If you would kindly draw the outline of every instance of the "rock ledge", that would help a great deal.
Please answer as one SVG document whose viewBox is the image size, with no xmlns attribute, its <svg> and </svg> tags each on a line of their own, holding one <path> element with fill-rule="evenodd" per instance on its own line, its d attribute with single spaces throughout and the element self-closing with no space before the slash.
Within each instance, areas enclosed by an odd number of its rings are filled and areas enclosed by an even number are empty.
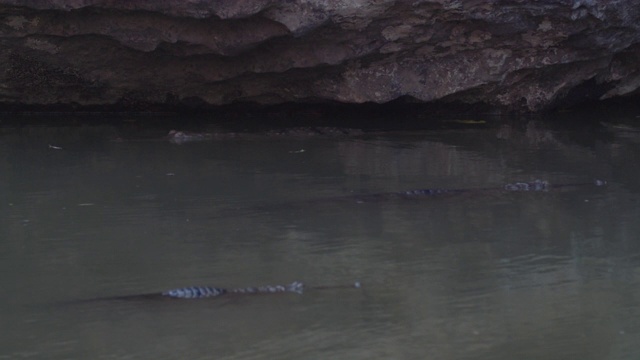
<svg viewBox="0 0 640 360">
<path fill-rule="evenodd" d="M 30 105 L 73 104 L 84 106 L 148 103 L 168 106 L 190 104 L 220 105 L 243 101 L 270 104 L 289 102 L 330 101 L 349 103 L 383 103 L 404 97 L 420 102 L 445 102 L 480 103 L 526 111 L 538 111 L 582 101 L 638 96 L 640 84 L 640 8 L 633 1 L 603 0 L 478 1 L 474 0 L 407 1 L 375 0 L 300 0 L 296 1 L 250 0 L 189 1 L 163 0 L 120 1 L 116 0 L 0 0 L 0 58 L 5 65 L 0 73 L 0 103 Z"/>
</svg>

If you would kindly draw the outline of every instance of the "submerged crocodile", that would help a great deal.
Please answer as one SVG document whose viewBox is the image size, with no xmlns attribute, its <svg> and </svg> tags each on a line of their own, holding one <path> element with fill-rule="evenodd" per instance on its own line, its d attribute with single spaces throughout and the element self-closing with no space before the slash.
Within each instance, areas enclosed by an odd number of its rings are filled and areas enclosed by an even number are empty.
<svg viewBox="0 0 640 360">
<path fill-rule="evenodd" d="M 468 193 L 476 193 L 523 192 L 544 192 L 552 190 L 569 189 L 591 186 L 600 187 L 606 185 L 606 181 L 597 179 L 592 182 L 578 183 L 574 183 L 552 184 L 545 180 L 539 180 L 537 179 L 530 182 L 520 182 L 508 183 L 501 187 L 473 188 L 454 189 L 440 188 L 435 188 L 417 189 L 394 192 L 355 195 L 339 197 L 341 199 L 355 199 L 356 202 L 365 202 L 386 199 L 400 198 L 401 199 L 416 199 L 428 197 L 434 197 L 442 195 L 452 195 Z"/>
<path fill-rule="evenodd" d="M 415 195 L 436 195 L 440 193 L 457 192 L 473 192 L 490 191 L 503 190 L 509 192 L 542 192 L 554 189 L 570 188 L 574 188 L 592 185 L 598 187 L 606 185 L 606 181 L 594 178 L 594 182 L 576 183 L 551 184 L 547 181 L 537 179 L 530 182 L 518 182 L 505 184 L 502 188 L 490 188 L 447 190 L 448 189 L 437 190 L 430 189 L 420 190 L 414 190 L 402 192 L 398 194 Z"/>
<path fill-rule="evenodd" d="M 190 142 L 209 141 L 207 140 L 237 138 L 239 137 L 249 139 L 256 137 L 287 137 L 306 138 L 313 137 L 338 138 L 364 135 L 364 133 L 361 129 L 326 127 L 296 127 L 277 130 L 269 130 L 258 133 L 221 131 L 211 132 L 196 132 L 176 130 L 171 130 L 162 140 L 167 140 L 172 143 L 177 144 L 182 144 Z"/>
<path fill-rule="evenodd" d="M 193 299 L 215 297 L 227 294 L 259 294 L 282 293 L 288 292 L 302 294 L 304 289 L 304 284 L 301 282 L 295 281 L 287 285 L 268 285 L 256 287 L 234 288 L 229 289 L 209 286 L 198 286 L 179 288 L 162 292 L 161 296 L 180 299 Z"/>
<path fill-rule="evenodd" d="M 508 183 L 502 186 L 478 188 L 432 188 L 414 189 L 401 191 L 346 195 L 330 197 L 258 205 L 242 208 L 226 208 L 215 218 L 237 217 L 259 212 L 270 212 L 295 208 L 307 208 L 325 204 L 346 203 L 355 203 L 359 204 L 403 200 L 414 200 L 444 198 L 466 194 L 473 195 L 497 195 L 515 192 L 525 192 L 536 193 L 541 192 L 571 190 L 592 187 L 603 187 L 608 183 L 603 180 L 595 179 L 591 182 L 552 184 L 545 180 L 535 180 L 527 182 L 518 182 Z"/>
<path fill-rule="evenodd" d="M 231 288 L 226 288 L 210 286 L 196 286 L 177 288 L 161 292 L 108 297 L 86 300 L 83 301 L 116 300 L 132 300 L 155 299 L 195 299 L 216 298 L 225 295 L 231 295 L 235 294 L 240 295 L 274 294 L 279 293 L 291 293 L 302 294 L 305 289 L 317 290 L 330 289 L 337 289 L 360 288 L 362 284 L 357 281 L 351 284 L 343 285 L 336 285 L 307 287 L 301 282 L 295 281 L 286 285 L 268 285 L 253 287 Z"/>
</svg>

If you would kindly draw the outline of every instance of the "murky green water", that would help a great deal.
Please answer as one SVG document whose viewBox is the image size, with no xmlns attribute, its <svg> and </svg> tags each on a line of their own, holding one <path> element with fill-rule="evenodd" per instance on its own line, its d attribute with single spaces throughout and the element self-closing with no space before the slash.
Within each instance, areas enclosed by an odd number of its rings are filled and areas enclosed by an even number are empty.
<svg viewBox="0 0 640 360">
<path fill-rule="evenodd" d="M 0 127 L 0 359 L 569 359 L 634 359 L 640 357 L 640 168 L 640 132 L 620 127 L 569 128 L 530 123 L 501 127 L 343 136 L 236 136 L 179 145 L 168 142 L 134 139 L 112 141 L 122 136 L 123 128 L 109 125 L 57 127 Z M 359 279 L 363 289 L 311 290 L 304 293 L 195 301 L 109 301 L 79 302 L 75 300 L 160 291 L 188 285 L 241 286 L 288 283 L 297 279 L 311 285 L 347 284 Z M 591 186 L 536 193 L 485 192 L 411 200 L 393 199 L 365 202 L 345 200 L 339 196 L 429 188 L 501 188 L 505 183 L 543 179 L 553 183 L 591 182 L 595 177 L 608 180 L 606 188 Z"/>
</svg>

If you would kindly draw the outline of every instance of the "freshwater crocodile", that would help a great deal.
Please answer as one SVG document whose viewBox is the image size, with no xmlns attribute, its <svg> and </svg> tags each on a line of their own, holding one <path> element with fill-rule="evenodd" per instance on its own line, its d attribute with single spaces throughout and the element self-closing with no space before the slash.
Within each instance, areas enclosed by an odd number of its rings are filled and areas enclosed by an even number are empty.
<svg viewBox="0 0 640 360">
<path fill-rule="evenodd" d="M 345 196 L 338 197 L 342 199 L 353 199 L 357 202 L 365 202 L 386 199 L 400 198 L 401 199 L 415 199 L 427 197 L 434 197 L 442 195 L 454 195 L 468 193 L 488 193 L 511 192 L 544 192 L 554 190 L 578 188 L 586 186 L 593 186 L 600 187 L 606 185 L 606 181 L 597 179 L 592 182 L 578 183 L 574 183 L 552 184 L 545 180 L 539 180 L 538 179 L 528 182 L 520 182 L 508 183 L 501 187 L 471 188 L 456 189 L 438 188 L 415 189 L 403 191 Z"/>
<path fill-rule="evenodd" d="M 312 208 L 327 204 L 353 203 L 360 204 L 404 200 L 414 200 L 444 198 L 467 194 L 472 196 L 479 195 L 497 195 L 515 192 L 524 192 L 537 193 L 555 190 L 570 190 L 588 187 L 604 187 L 607 183 L 603 180 L 595 179 L 591 182 L 552 184 L 545 180 L 537 180 L 526 182 L 518 182 L 508 183 L 502 186 L 478 188 L 428 188 L 399 191 L 362 194 L 342 195 L 312 199 L 274 203 L 236 208 L 224 208 L 215 218 L 225 218 L 243 216 L 263 212 L 270 212 L 295 208 Z"/>
<path fill-rule="evenodd" d="M 227 294 L 257 294 L 280 293 L 288 292 L 302 294 L 305 285 L 301 282 L 295 281 L 287 285 L 268 285 L 255 287 L 235 288 L 229 288 L 231 289 L 207 286 L 198 286 L 178 288 L 162 292 L 161 295 L 169 298 L 186 299 L 195 299 L 221 296 Z"/>
<path fill-rule="evenodd" d="M 440 193 L 455 192 L 471 192 L 504 190 L 510 192 L 539 192 L 548 191 L 553 189 L 572 188 L 581 187 L 591 185 L 599 187 L 606 185 L 606 181 L 598 179 L 594 179 L 592 182 L 580 183 L 574 183 L 552 184 L 545 180 L 536 179 L 530 182 L 523 182 L 507 183 L 501 188 L 489 188 L 449 190 L 445 189 L 441 190 L 435 189 L 415 190 L 400 192 L 400 194 L 413 195 L 436 195 Z"/>
<path fill-rule="evenodd" d="M 316 286 L 310 287 L 306 286 L 301 282 L 296 281 L 285 285 L 267 285 L 254 287 L 226 288 L 210 286 L 194 286 L 178 288 L 160 292 L 97 298 L 81 301 L 120 300 L 171 299 L 196 299 L 215 298 L 227 295 L 249 295 L 266 294 L 289 293 L 302 294 L 305 289 L 313 290 L 336 289 L 361 288 L 361 283 L 357 281 L 351 284 L 341 285 Z"/>
</svg>

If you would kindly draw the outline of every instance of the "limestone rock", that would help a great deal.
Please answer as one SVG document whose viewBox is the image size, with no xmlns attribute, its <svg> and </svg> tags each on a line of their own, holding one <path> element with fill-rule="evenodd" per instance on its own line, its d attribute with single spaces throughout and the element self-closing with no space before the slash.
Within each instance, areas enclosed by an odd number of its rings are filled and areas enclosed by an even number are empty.
<svg viewBox="0 0 640 360">
<path fill-rule="evenodd" d="M 146 103 L 171 105 L 194 102 L 216 105 L 245 101 L 267 104 L 273 103 L 329 100 L 350 103 L 376 102 L 382 103 L 401 98 L 429 101 L 482 103 L 522 110 L 542 110 L 579 101 L 639 95 L 640 81 L 640 6 L 629 0 L 541 0 L 537 1 L 421 0 L 306 0 L 286 1 L 264 0 L 136 0 L 0 0 L 0 60 L 4 65 L 0 73 L 0 104 L 64 104 L 97 105 Z"/>
</svg>

